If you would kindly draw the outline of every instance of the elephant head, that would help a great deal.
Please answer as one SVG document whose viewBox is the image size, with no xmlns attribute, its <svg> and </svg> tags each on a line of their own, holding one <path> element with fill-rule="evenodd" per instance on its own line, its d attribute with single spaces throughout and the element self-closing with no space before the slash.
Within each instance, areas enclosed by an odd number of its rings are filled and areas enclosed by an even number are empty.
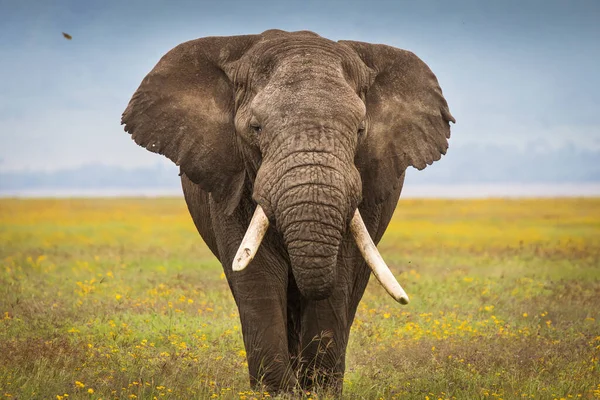
<svg viewBox="0 0 600 400">
<path fill-rule="evenodd" d="M 269 222 L 282 234 L 290 260 L 292 271 L 301 293 L 309 299 L 322 299 L 330 294 L 335 281 L 337 257 L 341 241 L 349 228 L 360 241 L 359 247 L 388 290 L 401 302 L 408 300 L 381 260 L 362 223 L 357 208 L 362 202 L 365 206 L 381 204 L 400 183 L 407 166 L 423 169 L 446 153 L 450 134 L 449 121 L 454 122 L 436 79 L 424 62 L 410 52 L 387 46 L 350 41 L 333 42 L 310 32 L 287 32 L 273 30 L 257 35 L 203 38 L 181 44 L 166 54 L 144 79 L 123 114 L 122 123 L 138 144 L 175 162 L 186 176 L 223 205 L 227 213 L 234 213 L 247 188 L 258 206 L 249 230 L 234 261 L 234 269 L 243 269 L 255 253 Z"/>
</svg>

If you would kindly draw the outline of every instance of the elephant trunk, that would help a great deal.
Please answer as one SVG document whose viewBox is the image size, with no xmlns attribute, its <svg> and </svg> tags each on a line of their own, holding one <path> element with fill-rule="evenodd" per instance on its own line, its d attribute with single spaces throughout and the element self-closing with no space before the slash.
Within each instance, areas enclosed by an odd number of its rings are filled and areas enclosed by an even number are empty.
<svg viewBox="0 0 600 400">
<path fill-rule="evenodd" d="M 345 229 L 345 221 L 338 210 L 326 204 L 309 202 L 291 205 L 282 207 L 281 217 L 276 221 L 281 221 L 278 225 L 286 243 L 293 274 L 299 289 L 304 297 L 316 300 L 326 298 L 331 294 L 336 276 L 337 255 L 342 237 L 342 229 Z M 305 189 L 311 191 L 310 187 Z"/>
<path fill-rule="evenodd" d="M 322 127 L 298 130 L 292 135 L 278 136 L 284 138 L 282 142 L 275 141 L 265 153 L 254 183 L 253 198 L 263 208 L 266 215 L 275 225 L 276 230 L 282 235 L 289 256 L 292 272 L 298 287 L 303 296 L 309 299 L 325 299 L 332 293 L 337 273 L 337 258 L 341 242 L 348 230 L 348 224 L 361 199 L 361 182 L 359 173 L 354 164 L 354 145 L 351 136 Z M 347 141 L 340 140 L 347 136 Z"/>
<path fill-rule="evenodd" d="M 326 298 L 331 294 L 336 278 L 337 257 L 341 241 L 347 229 L 347 224 L 358 202 L 358 174 L 354 166 L 334 165 L 340 161 L 333 155 L 319 155 L 319 162 L 307 161 L 312 159 L 307 152 L 300 162 L 292 163 L 282 174 L 280 188 L 276 194 L 273 212 L 278 230 L 282 233 L 290 259 L 292 271 L 299 289 L 304 297 L 316 300 Z"/>
</svg>

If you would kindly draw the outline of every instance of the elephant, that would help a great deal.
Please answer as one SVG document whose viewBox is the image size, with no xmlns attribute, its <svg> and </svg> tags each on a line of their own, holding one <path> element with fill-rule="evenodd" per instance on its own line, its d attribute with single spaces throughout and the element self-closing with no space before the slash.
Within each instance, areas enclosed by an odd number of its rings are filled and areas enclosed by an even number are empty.
<svg viewBox="0 0 600 400">
<path fill-rule="evenodd" d="M 347 343 L 357 308 L 372 272 L 393 298 L 404 305 L 409 300 L 376 249 L 396 207 L 408 166 L 421 170 L 446 154 L 451 122 L 455 123 L 437 80 L 427 65 L 411 52 L 386 45 L 352 41 L 332 41 L 309 31 L 268 30 L 260 34 L 198 38 L 178 45 L 164 55 L 142 81 L 122 115 L 121 123 L 138 145 L 168 158 L 178 166 L 186 205 L 200 235 L 221 264 L 239 312 L 251 386 L 275 393 L 319 388 L 341 394 Z"/>
</svg>

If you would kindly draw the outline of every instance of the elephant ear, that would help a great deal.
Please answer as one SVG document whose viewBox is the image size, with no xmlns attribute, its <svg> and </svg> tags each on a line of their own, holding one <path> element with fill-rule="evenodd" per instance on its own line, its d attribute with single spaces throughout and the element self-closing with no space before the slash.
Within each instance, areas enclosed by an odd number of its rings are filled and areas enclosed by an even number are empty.
<svg viewBox="0 0 600 400">
<path fill-rule="evenodd" d="M 439 159 L 447 151 L 450 134 L 450 121 L 455 122 L 449 110 L 435 76 L 425 63 L 411 52 L 388 46 L 350 41 L 339 42 L 353 49 L 367 66 L 374 72 L 374 79 L 365 96 L 367 115 L 367 136 L 358 149 L 356 161 L 363 183 L 363 201 L 370 203 L 381 203 L 402 181 L 402 175 L 409 165 L 421 170 Z"/>
<path fill-rule="evenodd" d="M 225 37 L 211 37 L 194 40 L 181 44 L 169 51 L 148 74 L 134 94 L 122 116 L 121 122 L 137 144 L 153 152 L 161 154 L 173 161 L 189 179 L 211 194 L 216 201 L 227 201 L 227 209 L 231 213 L 241 198 L 245 176 L 244 166 L 236 145 L 234 121 L 234 84 L 226 72 L 259 38 L 255 35 Z"/>
</svg>

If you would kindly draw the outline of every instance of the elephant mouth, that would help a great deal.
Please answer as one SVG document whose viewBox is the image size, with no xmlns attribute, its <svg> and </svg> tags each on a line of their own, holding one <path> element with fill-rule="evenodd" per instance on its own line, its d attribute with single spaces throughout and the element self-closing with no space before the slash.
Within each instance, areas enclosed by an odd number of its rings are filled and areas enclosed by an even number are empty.
<svg viewBox="0 0 600 400">
<path fill-rule="evenodd" d="M 401 304 L 408 304 L 409 299 L 406 293 L 394 276 L 377 249 L 368 232 L 358 209 L 356 210 L 350 224 L 350 230 L 359 250 L 365 261 L 377 279 L 392 298 Z M 258 205 L 251 220 L 248 228 L 233 261 L 232 267 L 233 271 L 240 271 L 246 268 L 255 256 L 269 226 L 269 221 L 261 206 Z"/>
</svg>

